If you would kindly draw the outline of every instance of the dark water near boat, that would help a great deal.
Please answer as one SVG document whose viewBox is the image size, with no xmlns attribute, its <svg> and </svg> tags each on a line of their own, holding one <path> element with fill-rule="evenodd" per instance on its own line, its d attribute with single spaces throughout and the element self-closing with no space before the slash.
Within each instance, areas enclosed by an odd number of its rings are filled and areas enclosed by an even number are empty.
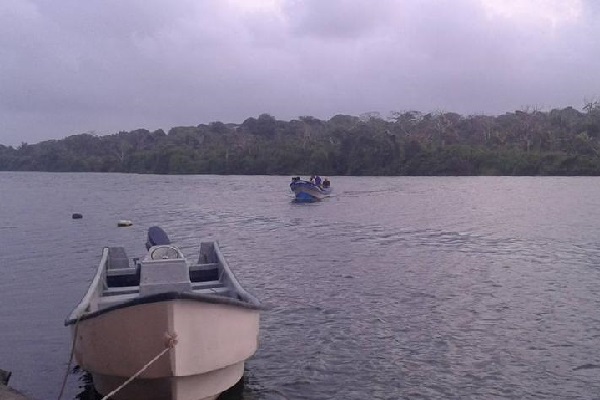
<svg viewBox="0 0 600 400">
<path fill-rule="evenodd" d="M 334 197 L 316 204 L 293 204 L 287 188 L 289 177 L 154 176 L 106 174 L 0 173 L 0 368 L 13 371 L 11 385 L 36 400 L 57 398 L 70 352 L 70 336 L 62 321 L 83 295 L 93 275 L 103 246 L 124 244 L 130 255 L 142 255 L 147 226 L 160 225 L 191 256 L 202 238 L 218 239 L 235 273 L 245 287 L 271 308 L 262 315 L 260 349 L 247 364 L 243 399 L 445 399 L 449 398 L 600 399 L 600 180 L 596 178 L 468 177 L 411 178 L 333 177 Z M 74 399 L 81 390 L 80 374 L 69 375 L 65 399 Z M 133 220 L 132 228 L 116 228 L 119 219 Z M 83 220 L 70 219 L 74 212 L 83 213 Z"/>
</svg>

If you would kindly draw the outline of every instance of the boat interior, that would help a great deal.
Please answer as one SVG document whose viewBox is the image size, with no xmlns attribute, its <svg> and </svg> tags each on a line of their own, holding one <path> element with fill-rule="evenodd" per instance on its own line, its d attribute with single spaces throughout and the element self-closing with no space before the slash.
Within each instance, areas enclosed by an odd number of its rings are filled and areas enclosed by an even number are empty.
<svg viewBox="0 0 600 400">
<path fill-rule="evenodd" d="M 123 247 L 107 247 L 108 255 L 104 268 L 105 277 L 98 305 L 100 309 L 140 296 L 140 282 L 142 263 L 136 258 L 130 260 Z M 228 279 L 215 253 L 213 243 L 202 243 L 199 260 L 195 263 L 187 264 L 187 271 L 192 293 L 224 296 L 238 298 L 232 285 L 228 285 Z"/>
<path fill-rule="evenodd" d="M 83 317 L 96 315 L 103 310 L 139 303 L 159 301 L 161 297 L 187 299 L 220 304 L 228 304 L 251 309 L 262 309 L 260 302 L 240 285 L 224 258 L 216 241 L 201 242 L 198 259 L 194 262 L 188 261 L 180 250 L 171 244 L 165 232 L 159 227 L 151 227 L 148 232 L 147 253 L 142 259 L 136 258 L 130 259 L 123 247 L 105 247 L 98 269 L 88 290 L 79 304 L 65 321 L 66 326 L 75 323 Z"/>
</svg>

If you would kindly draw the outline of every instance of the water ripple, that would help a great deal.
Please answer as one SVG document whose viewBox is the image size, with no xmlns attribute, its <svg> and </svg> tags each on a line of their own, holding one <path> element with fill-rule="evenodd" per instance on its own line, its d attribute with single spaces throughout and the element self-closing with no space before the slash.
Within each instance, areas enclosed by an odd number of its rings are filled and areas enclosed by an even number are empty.
<svg viewBox="0 0 600 400">
<path fill-rule="evenodd" d="M 444 399 L 448 398 L 591 399 L 599 394 L 600 300 L 600 187 L 595 180 L 552 178 L 332 178 L 337 196 L 321 203 L 305 205 L 291 203 L 287 189 L 288 177 L 148 176 L 144 175 L 0 173 L 0 191 L 1 292 L 0 335 L 2 368 L 13 370 L 12 384 L 37 400 L 56 397 L 70 345 L 62 320 L 81 297 L 93 275 L 103 245 L 125 245 L 130 255 L 143 255 L 145 229 L 153 224 L 163 226 L 186 255 L 194 254 L 200 241 L 217 239 L 241 283 L 269 306 L 261 319 L 260 350 L 247 364 L 246 383 L 241 396 L 246 399 Z M 135 225 L 124 229 L 115 227 L 118 219 L 131 219 Z M 73 399 L 79 390 L 76 378 L 70 380 L 69 395 Z M 83 220 L 71 220 L 72 212 L 82 212 Z M 43 302 L 31 302 L 42 294 Z"/>
</svg>

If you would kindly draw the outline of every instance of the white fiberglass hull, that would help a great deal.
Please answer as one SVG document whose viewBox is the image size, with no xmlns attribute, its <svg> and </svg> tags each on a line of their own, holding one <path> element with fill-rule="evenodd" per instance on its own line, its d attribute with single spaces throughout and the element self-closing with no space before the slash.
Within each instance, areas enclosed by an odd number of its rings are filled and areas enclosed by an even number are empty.
<svg viewBox="0 0 600 400">
<path fill-rule="evenodd" d="M 75 357 L 80 366 L 92 374 L 95 388 L 104 395 L 115 389 L 166 348 L 167 338 L 171 337 L 177 341 L 174 347 L 156 361 L 137 378 L 111 397 L 118 400 L 197 400 L 214 398 L 238 382 L 244 372 L 244 361 L 255 353 L 258 343 L 259 311 L 228 304 L 216 304 L 186 299 L 176 299 L 143 304 L 138 304 L 115 309 L 88 319 L 80 320 L 72 329 L 76 332 Z"/>
</svg>

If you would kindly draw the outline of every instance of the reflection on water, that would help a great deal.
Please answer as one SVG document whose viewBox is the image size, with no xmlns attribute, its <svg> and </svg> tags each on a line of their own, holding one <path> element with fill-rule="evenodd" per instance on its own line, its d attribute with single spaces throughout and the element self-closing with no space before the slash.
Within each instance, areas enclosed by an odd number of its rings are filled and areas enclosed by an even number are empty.
<svg viewBox="0 0 600 400">
<path fill-rule="evenodd" d="M 75 375 L 80 384 L 79 385 L 80 392 L 75 397 L 76 400 L 101 400 L 104 396 L 96 391 L 93 384 L 93 379 L 91 374 L 82 370 L 79 366 L 75 366 L 71 372 L 74 376 Z M 245 392 L 245 387 L 248 379 L 246 370 L 246 372 L 240 381 L 219 396 L 216 400 L 253 400 L 258 398 L 254 397 L 250 389 Z"/>
<path fill-rule="evenodd" d="M 93 380 L 91 374 L 82 370 L 79 366 L 75 366 L 72 370 L 72 374 L 76 376 L 79 383 L 79 388 L 81 391 L 74 397 L 78 400 L 100 400 L 104 397 L 96 391 L 93 385 Z"/>
</svg>

